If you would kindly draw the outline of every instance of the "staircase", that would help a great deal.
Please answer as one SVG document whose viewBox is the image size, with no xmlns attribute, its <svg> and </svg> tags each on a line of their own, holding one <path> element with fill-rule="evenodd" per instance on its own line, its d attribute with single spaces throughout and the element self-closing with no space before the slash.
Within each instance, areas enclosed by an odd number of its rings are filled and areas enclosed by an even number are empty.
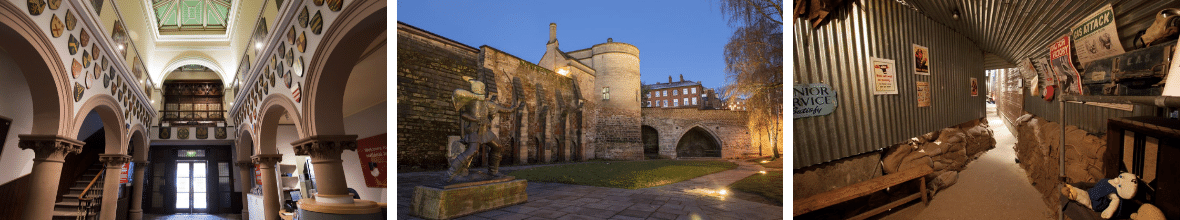
<svg viewBox="0 0 1180 220">
<path fill-rule="evenodd" d="M 103 181 L 102 177 L 95 178 L 101 174 L 104 168 L 101 163 L 93 163 L 86 171 L 75 183 L 70 189 L 68 194 L 64 195 L 62 201 L 55 204 L 52 219 L 57 220 L 97 219 L 97 215 L 101 204 L 101 197 L 103 189 Z M 85 191 L 87 195 L 85 198 L 92 198 L 91 207 L 89 215 L 83 216 L 85 211 L 79 208 L 86 205 L 86 202 L 79 202 L 79 195 Z M 93 180 L 93 184 L 88 191 L 86 188 Z"/>
</svg>

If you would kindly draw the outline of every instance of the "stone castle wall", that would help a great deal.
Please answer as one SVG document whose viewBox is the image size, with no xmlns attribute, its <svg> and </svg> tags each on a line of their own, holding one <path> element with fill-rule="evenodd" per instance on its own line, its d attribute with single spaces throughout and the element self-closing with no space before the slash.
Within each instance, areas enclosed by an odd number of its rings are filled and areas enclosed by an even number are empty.
<svg viewBox="0 0 1180 220">
<path fill-rule="evenodd" d="M 593 127 L 599 100 L 592 89 L 595 76 L 572 67 L 569 76 L 564 76 L 489 46 L 482 46 L 481 66 L 493 74 L 500 93 L 498 103 L 509 105 L 518 98 L 523 102 L 523 108 L 518 110 L 519 115 L 503 114 L 498 121 L 498 133 L 505 145 L 510 145 L 519 140 L 518 148 L 509 148 L 504 152 L 506 159 L 527 163 L 577 160 L 583 160 L 596 157 L 592 153 L 596 142 L 591 138 L 595 133 Z M 576 99 L 575 90 L 585 101 L 580 111 L 570 104 Z M 578 151 L 574 139 L 580 140 L 582 154 L 575 156 Z M 581 135 L 577 133 L 580 125 Z M 578 118 L 580 112 L 580 124 Z"/>
<path fill-rule="evenodd" d="M 691 128 L 700 127 L 721 141 L 721 158 L 737 158 L 749 154 L 759 154 L 759 149 L 751 144 L 752 140 L 747 124 L 748 118 L 748 113 L 743 111 L 713 110 L 701 110 L 689 108 L 670 109 L 654 108 L 644 108 L 642 112 L 643 116 L 643 125 L 654 128 L 658 134 L 659 156 L 665 158 L 678 158 L 677 151 L 678 143 Z M 771 151 L 763 151 L 763 155 L 770 155 Z"/>
<path fill-rule="evenodd" d="M 451 44 L 444 39 L 408 32 L 399 28 L 397 38 L 397 71 L 398 93 L 397 100 L 398 116 L 397 127 L 398 137 L 397 156 L 399 169 L 440 169 L 446 167 L 446 145 L 449 136 L 459 135 L 459 115 L 450 100 L 455 89 L 470 89 L 470 84 L 463 80 L 463 76 L 478 77 L 478 50 L 462 45 Z"/>
<path fill-rule="evenodd" d="M 597 77 L 593 89 L 596 95 L 592 98 L 600 100 L 600 105 L 597 109 L 596 128 L 598 132 L 595 138 L 598 144 L 595 153 L 598 157 L 608 159 L 633 160 L 643 159 L 641 132 L 640 94 L 640 67 L 639 50 L 631 44 L 609 42 L 596 45 L 592 48 L 593 54 L 593 66 Z M 603 89 L 608 87 L 610 96 L 608 100 L 603 100 L 602 93 Z"/>
</svg>

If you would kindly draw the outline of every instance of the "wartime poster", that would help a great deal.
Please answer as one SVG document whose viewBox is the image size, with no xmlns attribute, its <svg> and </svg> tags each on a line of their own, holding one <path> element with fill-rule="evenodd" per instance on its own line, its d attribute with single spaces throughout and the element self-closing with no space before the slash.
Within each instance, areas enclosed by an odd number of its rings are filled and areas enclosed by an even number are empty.
<svg viewBox="0 0 1180 220">
<path fill-rule="evenodd" d="M 970 88 L 971 96 L 978 96 L 978 85 L 977 78 L 971 77 L 970 80 Z"/>
<path fill-rule="evenodd" d="M 371 137 L 357 140 L 357 151 L 363 174 L 365 181 L 367 187 L 380 188 L 385 188 L 387 185 L 386 178 L 389 172 L 387 169 L 387 152 L 386 135 L 382 134 Z"/>
<path fill-rule="evenodd" d="M 931 104 L 931 100 L 930 87 L 928 82 L 916 81 L 917 88 L 917 97 L 918 107 L 929 107 Z"/>
<path fill-rule="evenodd" d="M 1033 65 L 1033 63 L 1030 58 L 1025 58 L 1018 63 L 1018 67 L 1021 74 L 1025 80 L 1029 82 L 1029 94 L 1038 94 L 1039 86 L 1039 75 L 1036 69 Z"/>
<path fill-rule="evenodd" d="M 1082 94 L 1082 89 L 1081 80 L 1076 68 L 1073 65 L 1070 50 L 1069 35 L 1065 35 L 1050 45 L 1050 68 L 1059 77 L 1057 81 L 1062 93 L 1077 94 Z"/>
<path fill-rule="evenodd" d="M 1119 42 L 1116 27 L 1112 5 L 1108 3 L 1097 11 L 1082 20 L 1071 28 L 1071 35 L 1078 59 L 1083 66 L 1094 60 L 1124 53 L 1124 49 Z"/>
<path fill-rule="evenodd" d="M 898 90 L 896 84 L 896 70 L 895 61 L 887 59 L 873 57 L 870 66 L 870 71 L 873 76 L 873 95 L 894 94 L 898 94 Z"/>
<path fill-rule="evenodd" d="M 912 44 L 915 64 L 915 74 L 924 75 L 930 75 L 930 65 L 929 60 L 930 56 L 928 48 L 917 44 Z"/>
</svg>

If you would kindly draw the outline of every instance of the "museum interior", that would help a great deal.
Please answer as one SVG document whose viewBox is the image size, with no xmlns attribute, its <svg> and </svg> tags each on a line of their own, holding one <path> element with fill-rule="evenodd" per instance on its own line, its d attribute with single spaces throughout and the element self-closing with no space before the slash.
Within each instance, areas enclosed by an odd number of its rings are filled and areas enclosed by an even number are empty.
<svg viewBox="0 0 1180 220">
<path fill-rule="evenodd" d="M 1180 26 L 1180 1 L 1083 1 L 1037 0 L 1028 1 L 892 0 L 836 1 L 796 0 L 792 35 L 794 60 L 793 181 L 794 218 L 807 219 L 1178 219 L 1180 210 L 1180 162 L 1169 159 L 1180 155 L 1180 111 L 1180 63 L 1176 59 L 1176 41 Z"/>
<path fill-rule="evenodd" d="M 150 1 L 64 0 L 0 0 L 0 168 L 0 219 L 140 219 L 181 214 L 205 214 L 246 219 L 385 219 L 387 198 L 386 121 L 387 0 L 154 0 Z"/>
</svg>

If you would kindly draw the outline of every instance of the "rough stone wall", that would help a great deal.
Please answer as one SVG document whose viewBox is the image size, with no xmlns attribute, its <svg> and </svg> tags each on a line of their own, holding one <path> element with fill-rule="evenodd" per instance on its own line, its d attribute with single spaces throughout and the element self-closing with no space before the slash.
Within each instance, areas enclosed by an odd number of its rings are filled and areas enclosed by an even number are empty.
<svg viewBox="0 0 1180 220">
<path fill-rule="evenodd" d="M 593 151 L 596 142 L 591 138 L 595 133 L 592 121 L 596 114 L 593 110 L 599 105 L 592 90 L 595 77 L 576 68 L 571 68 L 570 76 L 564 76 L 489 46 L 482 46 L 481 66 L 489 71 L 494 77 L 500 93 L 498 102 L 504 105 L 511 105 L 514 100 L 513 96 L 516 92 L 525 107 L 518 110 L 523 126 L 519 126 L 511 114 L 502 114 L 494 125 L 499 125 L 497 131 L 507 149 L 503 153 L 507 160 L 525 161 L 526 163 L 560 161 L 575 159 L 574 155 L 577 151 L 570 140 L 577 138 L 578 131 L 577 110 L 567 105 L 575 99 L 574 86 L 576 82 L 581 97 L 586 100 L 581 109 L 582 117 L 581 123 L 583 155 L 577 158 L 584 160 L 595 156 L 587 153 Z M 516 128 L 520 128 L 520 143 L 524 149 L 513 151 L 510 144 Z M 561 119 L 564 110 L 565 120 Z M 570 146 L 563 149 L 559 146 Z M 539 141 L 543 137 L 544 144 Z"/>
<path fill-rule="evenodd" d="M 462 76 L 477 77 L 478 69 L 477 61 L 478 51 L 468 47 L 450 44 L 436 37 L 413 34 L 399 29 L 397 38 L 398 110 L 397 136 L 398 140 L 397 155 L 399 169 L 437 169 L 446 167 L 446 150 L 447 136 L 456 136 L 460 134 L 458 113 L 450 102 L 454 89 L 470 89 L 470 84 L 463 80 Z"/>
<path fill-rule="evenodd" d="M 1057 177 L 1060 173 L 1059 164 L 1061 126 L 1057 123 L 1048 121 L 1043 118 L 1026 113 L 1015 121 L 1015 125 L 1019 131 L 1015 149 L 1020 166 L 1025 170 L 1034 186 L 1042 195 L 1043 199 L 1049 207 L 1059 207 L 1059 193 L 1056 187 L 1061 183 Z M 1065 146 L 1066 179 L 1068 183 L 1086 182 L 1091 183 L 1104 178 L 1104 166 L 1102 158 L 1106 149 L 1105 136 L 1096 136 L 1079 129 L 1075 126 L 1065 126 L 1066 141 Z"/>
<path fill-rule="evenodd" d="M 591 98 L 600 100 L 595 119 L 597 133 L 594 142 L 598 144 L 595 150 L 596 157 L 608 159 L 633 160 L 643 159 L 643 152 L 641 139 L 640 86 L 640 69 L 639 50 L 630 44 L 610 42 L 593 46 L 593 67 L 596 72 L 595 86 L 589 89 L 597 93 Z M 601 92 L 603 87 L 609 87 L 610 98 L 604 101 Z"/>
<path fill-rule="evenodd" d="M 759 149 L 751 146 L 751 136 L 747 125 L 748 117 L 747 112 L 741 111 L 684 109 L 643 108 L 643 125 L 649 126 L 657 130 L 659 138 L 659 156 L 667 158 L 678 158 L 676 146 L 682 137 L 692 128 L 699 127 L 707 131 L 721 142 L 721 158 L 738 158 L 748 153 L 757 154 Z M 771 152 L 764 152 L 766 156 Z M 642 154 L 642 145 L 639 150 Z"/>
</svg>

